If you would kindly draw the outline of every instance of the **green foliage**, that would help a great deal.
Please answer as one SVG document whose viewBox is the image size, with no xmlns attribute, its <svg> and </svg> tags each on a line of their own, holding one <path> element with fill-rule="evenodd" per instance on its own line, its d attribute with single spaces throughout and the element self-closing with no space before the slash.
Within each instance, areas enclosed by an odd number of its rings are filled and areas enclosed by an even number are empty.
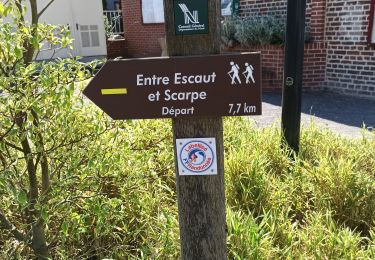
<svg viewBox="0 0 375 260">
<path fill-rule="evenodd" d="M 105 15 L 103 16 L 104 22 L 105 33 L 106 39 L 109 39 L 113 34 L 110 21 L 109 20 L 107 16 Z"/>
<path fill-rule="evenodd" d="M 262 16 L 234 17 L 226 17 L 221 24 L 221 28 L 222 42 L 225 46 L 232 47 L 234 43 L 240 43 L 243 47 L 248 47 L 256 45 L 269 45 L 267 44 L 281 45 L 285 43 L 285 20 L 272 15 L 264 15 Z M 311 41 L 310 27 L 307 25 L 305 29 L 305 42 L 307 43 Z"/>
<path fill-rule="evenodd" d="M 106 120 L 94 121 L 101 116 L 86 108 L 79 92 L 79 83 L 91 76 L 95 63 L 84 65 L 73 59 L 59 60 L 49 63 L 32 61 L 33 57 L 45 47 L 66 48 L 71 42 L 67 28 L 38 23 L 37 18 L 41 15 L 35 8 L 35 0 L 29 0 L 33 8 L 31 23 L 25 20 L 26 10 L 21 1 L 9 1 L 0 4 L 0 128 L 0 181 L 2 200 L 0 204 L 0 227 L 8 232 L 0 234 L 2 242 L 15 237 L 22 248 L 25 255 L 30 254 L 30 249 L 40 260 L 50 257 L 50 250 L 47 246 L 48 241 L 53 241 L 45 231 L 54 216 L 49 202 L 54 200 L 54 187 L 58 187 L 61 181 L 70 171 L 64 172 L 67 168 L 75 170 L 85 163 L 85 148 L 79 145 L 85 142 L 89 145 L 95 145 L 99 136 L 111 127 Z M 11 257 L 19 253 L 11 249 Z M 69 184 L 62 187 L 68 190 Z"/>
<path fill-rule="evenodd" d="M 177 222 L 175 218 L 177 211 L 174 198 L 173 165 L 167 163 L 172 160 L 171 147 L 171 142 L 160 142 L 160 139 L 171 139 L 171 135 L 165 130 L 170 126 L 160 122 L 149 121 L 144 128 L 144 122 L 132 123 L 116 123 L 114 128 L 103 135 L 96 145 L 88 146 L 92 151 L 87 151 L 85 157 L 88 161 L 86 165 L 82 165 L 80 169 L 73 171 L 69 179 L 55 188 L 56 192 L 50 204 L 57 205 L 54 210 L 54 222 L 56 226 L 55 237 L 56 245 L 53 252 L 61 258 L 66 259 L 74 259 L 96 255 L 105 258 L 118 258 L 122 259 L 155 256 L 173 258 L 178 252 L 174 249 L 178 247 Z M 68 193 L 63 190 L 70 186 Z"/>
<path fill-rule="evenodd" d="M 252 259 L 374 259 L 374 236 L 375 218 L 373 213 L 375 209 L 374 195 L 375 191 L 375 136 L 351 140 L 341 138 L 326 130 L 320 130 L 313 125 L 309 128 L 302 131 L 301 152 L 295 161 L 290 160 L 286 152 L 280 149 L 280 132 L 273 127 L 261 130 L 253 129 L 246 120 L 228 119 L 226 123 L 226 171 L 227 207 L 231 209 L 228 213 L 229 239 L 229 250 L 233 258 L 244 259 L 248 256 Z M 232 219 L 237 219 L 240 223 L 235 223 Z M 256 238 L 260 234 L 261 240 Z"/>
<path fill-rule="evenodd" d="M 223 43 L 227 46 L 231 45 L 235 40 L 236 27 L 237 25 L 238 18 L 230 16 L 229 17 L 225 17 L 224 20 L 221 21 L 221 39 Z"/>
<path fill-rule="evenodd" d="M 38 252 L 33 246 L 35 229 L 41 227 L 52 259 L 179 259 L 179 237 L 171 123 L 166 120 L 145 120 L 114 122 L 82 97 L 81 93 L 96 64 L 81 64 L 74 59 L 58 60 L 48 63 L 28 61 L 25 56 L 32 45 L 36 52 L 47 43 L 63 46 L 71 41 L 66 37 L 55 37 L 57 28 L 49 25 L 32 25 L 19 22 L 23 12 L 9 2 L 8 6 L 0 2 L 0 20 L 10 13 L 17 23 L 0 23 L 0 230 L 0 259 L 18 259 L 33 258 Z M 375 135 L 353 140 L 339 138 L 330 132 L 311 127 L 302 131 L 301 151 L 296 160 L 291 160 L 286 151 L 280 149 L 280 132 L 278 128 L 255 129 L 246 118 L 227 118 L 225 122 L 225 166 L 228 236 L 228 254 L 231 259 L 375 259 Z M 15 228 L 6 228 L 10 222 Z"/>
<path fill-rule="evenodd" d="M 244 46 L 258 45 L 275 44 L 282 44 L 284 41 L 285 26 L 285 22 L 272 16 L 250 16 L 240 19 L 235 35 L 236 39 Z"/>
<path fill-rule="evenodd" d="M 317 209 L 331 208 L 333 211 L 333 218 L 340 223 L 367 235 L 372 225 L 372 217 L 375 210 L 375 203 L 368 203 L 375 200 L 375 171 L 374 150 L 374 142 L 364 137 L 356 143 L 348 140 L 344 141 L 337 138 L 330 138 L 328 141 L 328 135 L 324 133 L 320 133 L 316 130 L 312 129 L 315 133 L 314 136 L 306 136 L 306 141 L 310 144 L 314 144 L 319 147 L 322 155 L 311 154 L 311 151 L 303 150 L 303 156 L 311 156 L 315 163 L 308 165 L 304 164 L 303 171 L 309 172 L 316 194 L 324 194 L 325 199 L 315 201 Z M 320 138 L 320 143 L 316 142 L 317 138 Z"/>
<path fill-rule="evenodd" d="M 374 255 L 374 217 L 371 213 L 375 204 L 372 196 L 374 179 L 375 149 L 375 138 L 355 140 L 341 139 L 328 132 L 313 127 L 302 131 L 301 155 L 294 163 L 280 148 L 280 132 L 275 128 L 257 130 L 245 119 L 236 118 L 225 120 L 226 187 L 227 192 L 228 255 L 232 259 L 316 259 L 371 259 Z M 174 259 L 179 257 L 179 243 L 172 146 L 171 125 L 167 120 L 146 120 L 111 123 L 91 105 L 83 103 L 83 113 L 77 110 L 75 115 L 79 118 L 88 115 L 87 121 L 83 119 L 76 122 L 75 129 L 96 130 L 86 126 L 111 124 L 111 128 L 100 135 L 86 139 L 84 144 L 61 151 L 67 159 L 53 183 L 53 190 L 48 205 L 45 209 L 52 254 L 59 259 L 71 259 L 84 258 L 95 255 L 101 258 Z M 8 211 L 15 223 L 20 223 L 20 216 L 16 213 L 23 204 L 22 193 L 9 191 L 2 201 L 12 209 Z M 2 175 L 3 184 L 17 180 L 20 176 Z M 354 171 L 360 176 L 353 181 L 345 177 Z M 332 156 L 348 158 L 348 164 L 334 160 Z M 329 176 L 336 176 L 335 185 L 329 183 Z M 68 124 L 61 128 L 62 133 L 72 126 Z M 8 242 L 3 250 L 10 250 L 12 244 Z M 351 199 L 352 194 L 360 194 L 357 200 Z M 22 247 L 17 251 L 21 254 L 28 252 Z M 360 179 L 363 172 L 368 178 Z M 356 156 L 360 159 L 355 161 L 350 160 Z M 51 158 L 51 165 L 57 164 Z M 0 233 L 4 239 L 7 233 Z M 317 176 L 318 171 L 325 174 Z"/>
<path fill-rule="evenodd" d="M 234 211 L 231 209 L 227 209 L 227 217 L 228 235 L 227 240 L 229 245 L 228 254 L 229 259 L 271 259 L 277 257 L 277 251 L 273 248 L 272 241 L 272 234 L 265 228 L 266 222 L 266 218 L 257 220 L 250 214 L 245 214 L 240 211 Z"/>
<path fill-rule="evenodd" d="M 27 21 L 23 21 L 27 9 L 23 6 L 17 7 L 17 1 L 12 1 L 10 0 L 0 4 L 0 73 L 7 75 L 14 73 L 23 62 L 30 62 L 25 60 L 25 56 L 27 52 L 32 52 L 31 59 L 35 54 L 55 46 L 55 50 L 62 48 L 71 48 L 72 39 L 70 37 L 70 30 L 65 26 L 60 26 L 45 24 L 46 23 L 33 24 Z"/>
<path fill-rule="evenodd" d="M 331 211 L 323 212 L 318 211 L 306 216 L 306 220 L 305 227 L 298 232 L 299 236 L 300 242 L 297 248 L 303 249 L 303 251 L 297 252 L 298 256 L 302 258 L 327 259 L 372 259 L 374 251 L 365 245 L 366 239 L 362 238 L 359 233 L 353 231 L 346 227 L 339 227 L 332 218 Z"/>
</svg>

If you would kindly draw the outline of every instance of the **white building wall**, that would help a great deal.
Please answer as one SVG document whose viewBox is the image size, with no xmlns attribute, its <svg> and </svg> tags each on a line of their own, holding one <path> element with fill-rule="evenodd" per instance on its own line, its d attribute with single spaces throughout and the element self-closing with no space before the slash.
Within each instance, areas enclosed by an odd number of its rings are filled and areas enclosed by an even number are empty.
<svg viewBox="0 0 375 260">
<path fill-rule="evenodd" d="M 67 48 L 63 49 L 56 48 L 56 46 L 44 46 L 42 51 L 38 53 L 36 59 L 40 60 L 45 59 L 57 58 L 58 57 L 63 58 L 71 56 L 99 56 L 106 55 L 106 43 L 103 13 L 102 0 L 55 0 L 39 19 L 40 23 L 44 22 L 56 25 L 68 25 L 71 31 L 71 37 L 74 39 L 73 44 L 73 51 Z M 42 10 L 49 2 L 49 0 L 38 0 L 38 11 Z M 28 12 L 27 19 L 31 21 L 30 12 Z"/>
</svg>

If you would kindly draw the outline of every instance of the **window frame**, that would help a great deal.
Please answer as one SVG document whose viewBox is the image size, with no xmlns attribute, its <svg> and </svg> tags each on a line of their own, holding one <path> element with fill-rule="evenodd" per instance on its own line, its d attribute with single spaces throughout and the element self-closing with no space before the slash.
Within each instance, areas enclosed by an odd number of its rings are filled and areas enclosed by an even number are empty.
<svg viewBox="0 0 375 260">
<path fill-rule="evenodd" d="M 145 22 L 143 12 L 143 4 L 144 0 L 141 0 L 140 3 L 141 17 L 143 26 L 144 25 L 160 25 L 165 24 L 165 16 L 163 19 L 164 21 L 162 22 Z M 163 4 L 165 3 L 162 0 Z"/>
<path fill-rule="evenodd" d="M 374 21 L 375 11 L 375 0 L 371 0 L 370 12 L 369 17 L 368 35 L 367 41 L 369 45 L 375 45 L 375 40 L 373 41 L 372 42 L 372 38 L 375 33 Z"/>
</svg>

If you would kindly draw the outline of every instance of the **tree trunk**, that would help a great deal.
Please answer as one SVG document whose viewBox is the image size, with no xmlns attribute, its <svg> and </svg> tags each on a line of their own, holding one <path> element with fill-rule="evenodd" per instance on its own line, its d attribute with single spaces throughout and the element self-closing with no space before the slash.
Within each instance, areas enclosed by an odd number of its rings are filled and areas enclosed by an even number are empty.
<svg viewBox="0 0 375 260">
<path fill-rule="evenodd" d="M 213 137 L 216 139 L 217 152 L 218 174 L 209 176 L 179 176 L 176 162 L 177 193 L 178 197 L 179 218 L 181 247 L 181 259 L 226 259 L 225 203 L 224 182 L 223 128 L 222 118 L 218 117 L 212 118 L 179 118 L 173 120 L 174 141 L 178 138 Z M 173 0 L 165 0 L 165 14 L 167 45 L 168 55 L 173 56 L 218 54 L 220 51 L 220 1 L 216 0 L 208 0 L 209 28 L 209 34 L 193 35 L 175 36 L 174 21 Z"/>
<path fill-rule="evenodd" d="M 31 19 L 31 23 L 34 27 L 32 29 L 32 35 L 35 36 L 38 32 L 38 19 L 39 19 L 38 15 L 38 11 L 37 0 L 29 0 L 30 4 Z M 34 57 L 35 51 L 35 47 L 26 40 L 25 41 L 23 45 L 24 49 L 23 57 L 24 59 L 24 63 L 27 64 L 31 63 Z M 20 0 L 17 4 L 19 9 L 21 10 L 22 8 L 22 4 Z"/>
<path fill-rule="evenodd" d="M 31 246 L 37 258 L 41 260 L 50 259 L 50 254 L 46 241 L 45 233 L 44 228 L 44 222 L 42 221 L 38 221 L 32 225 L 32 237 Z"/>
<path fill-rule="evenodd" d="M 29 192 L 28 203 L 29 201 L 28 210 L 28 223 L 31 227 L 31 246 L 36 256 L 40 259 L 48 259 L 50 256 L 46 240 L 44 229 L 44 223 L 40 216 L 40 212 L 35 208 L 39 195 L 37 175 L 32 153 L 30 146 L 29 141 L 24 133 L 24 128 L 25 114 L 20 113 L 16 119 L 17 126 L 19 127 L 20 131 L 19 135 L 23 153 L 26 161 L 27 166 L 27 170 L 29 181 Z"/>
</svg>

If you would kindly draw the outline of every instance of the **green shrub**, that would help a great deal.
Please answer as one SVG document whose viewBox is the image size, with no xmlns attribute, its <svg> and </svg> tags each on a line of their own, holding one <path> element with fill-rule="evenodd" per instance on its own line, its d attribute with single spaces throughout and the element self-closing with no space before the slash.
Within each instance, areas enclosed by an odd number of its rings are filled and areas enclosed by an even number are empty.
<svg viewBox="0 0 375 260">
<path fill-rule="evenodd" d="M 275 44 L 281 44 L 284 42 L 285 26 L 285 22 L 272 16 L 250 16 L 239 20 L 239 21 L 235 35 L 236 39 L 244 46 L 258 45 Z"/>
<path fill-rule="evenodd" d="M 274 249 L 272 243 L 272 234 L 265 228 L 266 224 L 266 221 L 262 221 L 259 225 L 251 214 L 245 214 L 240 211 L 235 211 L 229 208 L 227 211 L 227 219 L 228 235 L 227 239 L 228 243 L 228 259 L 271 259 L 277 257 L 277 250 Z"/>
<path fill-rule="evenodd" d="M 371 259 L 371 255 L 374 255 L 370 248 L 366 247 L 360 234 L 344 227 L 341 227 L 333 220 L 331 211 L 327 211 L 325 212 L 315 212 L 306 216 L 306 220 L 304 224 L 304 227 L 298 230 L 298 244 L 294 245 L 292 257 L 294 259 Z"/>
<path fill-rule="evenodd" d="M 236 40 L 235 36 L 237 23 L 238 23 L 238 18 L 229 16 L 231 17 L 225 17 L 223 21 L 221 23 L 221 37 L 222 43 L 226 46 L 231 46 Z"/>
<path fill-rule="evenodd" d="M 233 17 L 226 17 L 221 24 L 221 31 L 222 43 L 226 46 L 231 47 L 235 43 L 240 43 L 243 47 L 248 47 L 256 45 L 266 45 L 270 44 L 281 45 L 285 44 L 285 36 L 286 24 L 285 20 L 273 15 L 265 15 L 263 16 Z M 306 25 L 305 32 L 305 42 L 307 43 L 312 41 L 311 30 L 309 25 Z"/>
<path fill-rule="evenodd" d="M 224 120 L 225 138 L 225 173 L 227 208 L 227 238 L 229 259 L 375 259 L 375 247 L 374 186 L 375 180 L 375 137 L 351 140 L 341 138 L 328 131 L 312 127 L 302 129 L 300 154 L 294 162 L 284 150 L 280 149 L 280 127 L 257 129 L 245 118 L 228 118 Z M 168 120 L 139 120 L 122 122 L 111 122 L 112 127 L 99 137 L 88 140 L 90 145 L 65 148 L 61 153 L 67 155 L 66 161 L 56 177 L 48 205 L 41 210 L 47 224 L 46 232 L 53 258 L 62 259 L 112 258 L 117 259 L 179 259 L 179 236 L 171 125 Z M 21 228 L 23 194 L 18 192 L 12 193 L 11 183 L 19 180 L 10 172 L 0 171 L 1 205 L 9 209 L 7 213 L 15 224 Z M 0 258 L 25 258 L 32 254 L 26 246 L 16 243 L 5 230 L 0 229 Z M 110 122 L 91 105 L 82 107 L 91 122 Z M 82 116 L 75 124 L 76 130 L 90 123 Z M 61 132 L 68 131 L 69 125 L 61 126 Z M 71 96 L 74 100 L 79 97 Z"/>
<path fill-rule="evenodd" d="M 374 250 L 375 206 L 374 200 L 375 186 L 375 135 L 353 140 L 342 138 L 327 130 L 322 130 L 313 125 L 302 130 L 300 155 L 292 162 L 286 152 L 280 149 L 280 131 L 273 127 L 265 129 L 254 129 L 246 120 L 230 119 L 225 121 L 226 173 L 227 205 L 232 211 L 227 218 L 239 218 L 242 224 L 232 225 L 229 244 L 232 256 L 240 255 L 239 259 L 247 254 L 254 260 L 254 251 L 259 250 L 259 245 L 253 240 L 260 234 L 266 240 L 271 237 L 272 248 L 267 249 L 272 256 L 267 258 L 300 259 L 373 259 Z M 249 230 L 245 237 L 239 230 Z"/>
</svg>

